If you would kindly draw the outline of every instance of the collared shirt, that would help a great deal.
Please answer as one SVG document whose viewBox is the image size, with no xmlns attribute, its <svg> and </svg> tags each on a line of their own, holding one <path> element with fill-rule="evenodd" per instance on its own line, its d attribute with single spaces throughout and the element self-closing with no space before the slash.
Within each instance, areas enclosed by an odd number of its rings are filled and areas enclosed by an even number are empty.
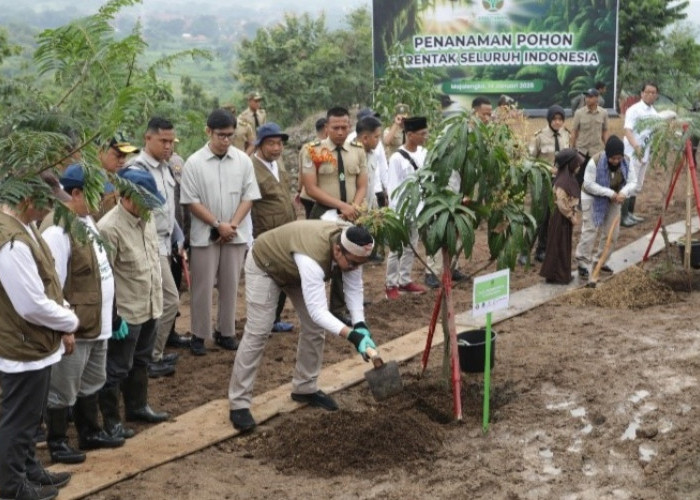
<svg viewBox="0 0 700 500">
<path fill-rule="evenodd" d="M 254 170 L 252 159 L 231 145 L 222 159 L 213 153 L 207 144 L 188 158 L 183 169 L 180 204 L 202 203 L 219 221 L 230 222 L 236 210 L 242 201 L 253 201 L 261 197 Z M 198 248 L 210 245 L 211 226 L 193 215 L 191 225 L 190 244 Z M 252 240 L 252 225 L 248 216 L 239 223 L 235 236 L 229 244 L 249 244 Z"/>
<path fill-rule="evenodd" d="M 547 125 L 537 132 L 529 146 L 529 152 L 531 156 L 542 159 L 550 165 L 553 165 L 556 152 L 556 143 L 553 129 Z M 570 133 L 563 125 L 558 131 L 559 136 L 558 140 L 559 146 L 559 151 L 569 147 L 570 143 Z"/>
<path fill-rule="evenodd" d="M 604 131 L 608 130 L 608 115 L 606 110 L 599 106 L 592 112 L 587 106 L 576 111 L 573 120 L 573 130 L 577 131 L 576 148 L 583 153 L 591 156 L 603 150 L 604 146 L 602 135 Z"/>
<path fill-rule="evenodd" d="M 642 161 L 647 163 L 650 153 L 650 144 L 648 144 L 651 133 L 650 127 L 640 131 L 636 130 L 637 122 L 642 119 L 654 116 L 658 116 L 658 113 L 654 107 L 646 104 L 641 100 L 628 108 L 625 114 L 624 129 L 629 129 L 633 134 L 638 144 L 644 151 Z M 631 159 L 635 158 L 634 153 L 634 148 L 625 135 L 623 142 L 624 142 L 624 153 Z"/>
<path fill-rule="evenodd" d="M 160 262 L 156 229 L 153 216 L 147 222 L 131 214 L 125 209 L 121 202 L 97 223 L 102 236 L 110 245 L 109 259 L 114 273 L 116 298 L 118 312 L 129 324 L 139 324 L 161 316 L 163 300 Z"/>
<path fill-rule="evenodd" d="M 263 158 L 256 151 L 255 156 L 261 163 L 267 167 L 278 182 L 279 182 L 279 169 L 276 161 L 270 162 L 267 161 Z"/>
<path fill-rule="evenodd" d="M 389 206 L 395 210 L 397 207 L 397 199 L 393 192 L 407 179 L 415 174 L 416 170 L 409 160 L 402 156 L 397 150 L 389 159 L 388 174 L 388 183 L 387 188 L 390 202 Z M 410 152 L 403 145 L 399 149 L 403 150 L 408 153 L 418 168 L 422 168 L 424 164 L 427 154 L 427 150 L 419 145 L 416 152 Z"/>
<path fill-rule="evenodd" d="M 176 201 L 175 192 L 176 182 L 168 165 L 165 161 L 160 162 L 151 156 L 146 151 L 142 151 L 128 167 L 139 168 L 149 171 L 154 177 L 158 191 L 162 194 L 165 199 L 165 203 L 151 212 L 155 221 L 158 237 L 158 242 L 159 254 L 163 256 L 168 256 L 171 254 L 172 244 L 171 239 L 175 224 Z"/>
</svg>

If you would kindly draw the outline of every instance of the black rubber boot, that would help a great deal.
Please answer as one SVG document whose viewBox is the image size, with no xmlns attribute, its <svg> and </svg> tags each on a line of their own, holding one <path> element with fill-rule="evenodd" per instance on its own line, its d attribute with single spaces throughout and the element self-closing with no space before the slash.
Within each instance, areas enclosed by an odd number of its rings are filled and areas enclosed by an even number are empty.
<svg viewBox="0 0 700 500">
<path fill-rule="evenodd" d="M 119 411 L 119 399 L 120 391 L 119 386 L 108 387 L 104 386 L 98 393 L 99 406 L 103 417 L 104 428 L 105 432 L 114 438 L 120 437 L 126 439 L 132 438 L 135 434 L 133 430 L 126 427 L 122 423 Z"/>
<path fill-rule="evenodd" d="M 124 397 L 126 420 L 131 421 L 137 420 L 152 423 L 158 423 L 168 420 L 171 416 L 166 412 L 157 412 L 150 408 L 148 404 L 148 376 L 147 367 L 143 366 L 134 366 L 130 372 L 129 376 L 122 385 L 122 389 Z"/>
<path fill-rule="evenodd" d="M 74 406 L 74 413 L 75 425 L 78 432 L 80 450 L 89 450 L 103 448 L 115 448 L 124 445 L 124 438 L 120 436 L 112 436 L 106 432 L 100 427 L 98 419 L 98 397 L 96 393 L 89 396 L 77 398 L 76 404 Z"/>
<path fill-rule="evenodd" d="M 68 408 L 47 408 L 46 412 L 47 434 L 47 442 L 52 462 L 57 463 L 75 464 L 84 462 L 86 458 L 85 454 L 70 447 L 68 443 L 67 433 L 68 421 Z"/>
</svg>

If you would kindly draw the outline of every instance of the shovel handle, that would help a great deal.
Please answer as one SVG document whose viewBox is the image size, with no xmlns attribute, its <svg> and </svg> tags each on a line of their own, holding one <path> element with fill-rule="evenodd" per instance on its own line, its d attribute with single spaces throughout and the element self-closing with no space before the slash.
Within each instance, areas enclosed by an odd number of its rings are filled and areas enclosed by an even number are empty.
<svg viewBox="0 0 700 500">
<path fill-rule="evenodd" d="M 382 359 L 379 355 L 378 351 L 370 347 L 367 347 L 366 352 L 373 364 L 375 368 L 380 368 L 384 363 Z"/>
</svg>

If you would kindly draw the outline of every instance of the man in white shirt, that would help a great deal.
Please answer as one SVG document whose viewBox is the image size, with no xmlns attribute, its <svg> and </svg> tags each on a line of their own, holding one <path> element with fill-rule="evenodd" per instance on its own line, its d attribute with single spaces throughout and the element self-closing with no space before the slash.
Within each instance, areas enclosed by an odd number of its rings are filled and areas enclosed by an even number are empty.
<svg viewBox="0 0 700 500">
<path fill-rule="evenodd" d="M 12 207 L 4 205 L 0 214 L 0 384 L 2 391 L 0 402 L 0 498 L 54 498 L 59 492 L 55 489 L 64 485 L 70 480 L 70 473 L 50 473 L 43 468 L 36 457 L 33 439 L 40 423 L 50 383 L 51 366 L 59 361 L 64 353 L 71 354 L 76 343 L 73 334 L 79 326 L 79 320 L 64 300 L 58 277 L 54 268 L 50 251 L 36 229 L 35 223 L 46 217 L 48 200 L 45 192 L 36 196 L 30 196 Z"/>
<path fill-rule="evenodd" d="M 373 239 L 366 229 L 343 222 L 307 220 L 292 222 L 266 232 L 259 237 L 247 257 L 245 266 L 246 286 L 246 310 L 247 318 L 244 334 L 235 359 L 229 389 L 230 417 L 233 427 L 245 433 L 257 426 L 250 412 L 254 381 L 273 322 L 279 293 L 284 290 L 298 314 L 301 324 L 291 396 L 293 400 L 331 411 L 339 409 L 336 402 L 316 386 L 321 369 L 326 332 L 345 338 L 368 360 L 367 348 L 376 348 L 364 319 L 362 272 L 361 267 L 368 260 L 373 248 Z M 344 296 L 351 318 L 353 328 L 346 325 L 329 311 L 324 282 L 330 280 L 332 271 L 337 268 L 341 271 Z"/>
<path fill-rule="evenodd" d="M 624 140 L 625 154 L 630 160 L 630 168 L 634 169 L 637 179 L 636 192 L 626 201 L 628 216 L 621 221 L 622 227 L 629 227 L 645 220 L 635 215 L 636 194 L 641 193 L 650 156 L 650 138 L 652 130 L 648 128 L 637 130 L 639 121 L 646 118 L 659 116 L 653 105 L 658 97 L 658 86 L 652 82 L 646 82 L 642 88 L 640 101 L 628 108 L 625 114 L 624 131 L 625 135 Z"/>
<path fill-rule="evenodd" d="M 387 188 L 389 195 L 389 204 L 391 208 L 397 209 L 397 202 L 395 190 L 410 176 L 414 175 L 417 170 L 423 166 L 427 153 L 423 146 L 427 140 L 428 136 L 427 119 L 423 117 L 411 117 L 405 119 L 403 124 L 406 135 L 405 143 L 392 155 L 389 161 Z M 386 297 L 390 300 L 395 300 L 399 298 L 400 293 L 410 293 L 421 294 L 427 292 L 425 287 L 412 281 L 411 272 L 415 256 L 411 247 L 407 246 L 400 255 L 396 252 L 390 252 L 387 261 L 386 286 Z M 418 241 L 417 229 L 413 226 L 410 230 L 410 238 L 411 246 L 416 249 Z"/>
<path fill-rule="evenodd" d="M 219 296 L 218 319 L 219 330 L 214 332 L 214 339 L 217 345 L 226 350 L 237 350 L 238 344 L 235 335 L 235 317 L 238 285 L 248 245 L 252 242 L 252 229 L 249 214 L 254 200 L 259 199 L 260 195 L 251 158 L 232 146 L 230 142 L 235 130 L 236 120 L 228 110 L 217 109 L 208 116 L 206 130 L 209 140 L 205 146 L 190 156 L 184 165 L 181 186 L 181 204 L 188 206 L 192 216 L 190 233 L 192 294 L 191 310 L 196 311 L 192 316 L 191 330 L 192 334 L 190 349 L 194 355 L 206 355 L 205 339 L 212 337 L 211 313 L 213 288 L 217 285 Z"/>
</svg>

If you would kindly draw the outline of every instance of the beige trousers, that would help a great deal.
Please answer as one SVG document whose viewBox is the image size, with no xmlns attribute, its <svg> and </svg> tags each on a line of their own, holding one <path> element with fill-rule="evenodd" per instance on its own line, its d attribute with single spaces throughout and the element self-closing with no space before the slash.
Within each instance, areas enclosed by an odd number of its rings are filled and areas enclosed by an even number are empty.
<svg viewBox="0 0 700 500">
<path fill-rule="evenodd" d="M 621 214 L 621 205 L 616 203 L 610 202 L 609 208 L 601 226 L 597 227 L 593 224 L 592 211 L 593 199 L 582 200 L 582 230 L 580 239 L 576 249 L 575 256 L 577 262 L 579 266 L 588 268 L 594 263 L 598 261 L 604 249 L 608 233 L 611 226 L 616 217 Z M 608 258 L 615 247 L 619 232 L 619 222 L 613 234 L 613 239 L 611 249 Z M 599 236 L 599 239 L 597 251 L 594 258 L 593 251 L 595 241 Z M 608 261 L 607 257 L 603 265 Z"/>
<path fill-rule="evenodd" d="M 256 264 L 250 252 L 245 262 L 245 274 L 247 318 L 243 337 L 236 353 L 228 393 L 229 403 L 232 410 L 250 408 L 255 379 L 274 321 L 278 298 L 282 289 L 262 270 Z M 299 316 L 301 327 L 297 349 L 296 362 L 292 380 L 292 392 L 303 394 L 315 393 L 318 389 L 317 381 L 321 369 L 325 339 L 325 331 L 313 322 L 304 303 L 301 287 L 285 287 L 284 291 L 291 301 Z"/>
<path fill-rule="evenodd" d="M 218 291 L 218 327 L 222 335 L 233 337 L 235 333 L 235 320 L 237 301 L 237 292 L 247 248 L 247 244 L 220 244 L 216 243 L 205 247 L 192 247 L 190 268 L 191 274 L 191 332 L 198 337 L 205 339 L 212 337 L 212 314 L 213 290 L 216 283 Z"/>
<path fill-rule="evenodd" d="M 160 361 L 163 355 L 166 343 L 177 314 L 179 305 L 179 294 L 175 283 L 170 264 L 170 258 L 166 256 L 160 256 L 160 262 L 162 282 L 163 302 L 163 312 L 158 321 L 157 333 L 152 354 L 152 360 L 156 362 Z"/>
</svg>

